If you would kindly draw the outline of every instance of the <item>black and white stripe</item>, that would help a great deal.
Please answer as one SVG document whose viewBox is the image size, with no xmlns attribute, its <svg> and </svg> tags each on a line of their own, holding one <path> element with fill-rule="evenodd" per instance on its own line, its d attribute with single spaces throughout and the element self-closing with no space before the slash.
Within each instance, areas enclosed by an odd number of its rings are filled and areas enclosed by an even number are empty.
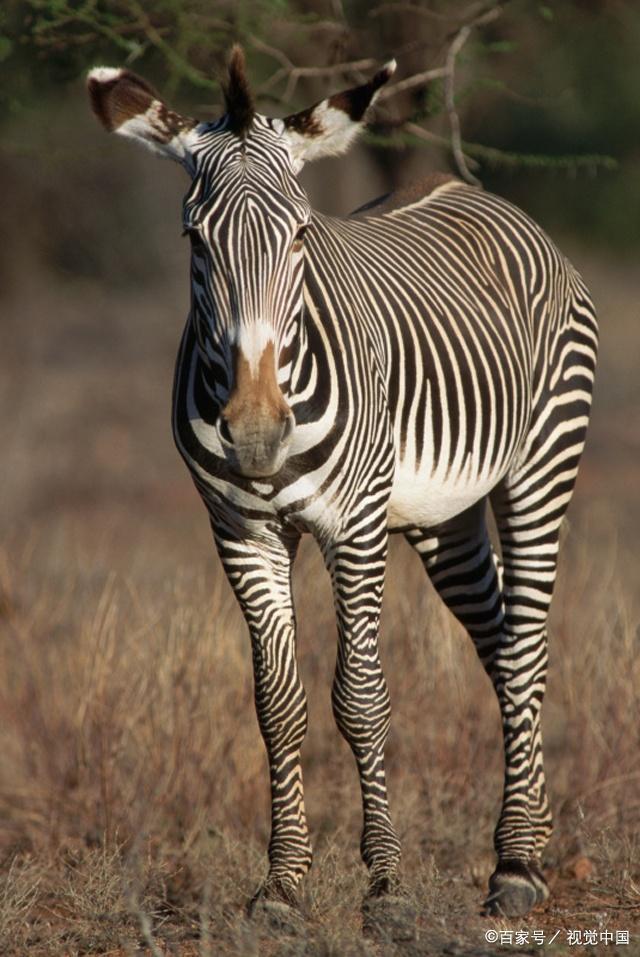
<svg viewBox="0 0 640 957">
<path fill-rule="evenodd" d="M 196 124 L 168 111 L 145 82 L 123 71 L 101 68 L 89 79 L 94 108 L 105 125 L 179 158 L 193 178 L 184 206 L 185 228 L 192 240 L 192 305 L 177 362 L 174 390 L 174 435 L 210 515 L 219 555 L 244 613 L 252 639 L 257 716 L 269 755 L 273 824 L 264 896 L 291 902 L 312 858 L 303 800 L 300 748 L 306 729 L 306 700 L 296 661 L 291 569 L 300 535 L 309 531 L 319 542 L 333 583 L 339 638 L 332 702 L 337 725 L 353 750 L 361 781 L 364 817 L 361 848 L 374 896 L 394 888 L 400 848 L 386 801 L 384 750 L 390 719 L 389 697 L 377 650 L 388 532 L 402 532 L 418 553 L 441 598 L 467 629 L 498 694 L 504 734 L 505 776 L 503 805 L 494 838 L 499 862 L 490 883 L 489 911 L 522 915 L 548 894 L 539 862 L 552 827 L 543 769 L 540 718 L 547 666 L 547 620 L 556 572 L 560 527 L 572 493 L 588 422 L 597 348 L 596 323 L 590 297 L 580 277 L 537 225 L 507 201 L 442 176 L 408 202 L 372 204 L 348 219 L 332 219 L 313 212 L 295 176 L 306 154 L 342 150 L 379 86 L 391 76 L 391 64 L 369 82 L 282 122 L 253 114 L 237 51 L 231 72 L 237 86 L 226 98 L 240 104 L 236 123 Z M 271 398 L 293 421 L 273 470 L 238 468 L 224 423 L 231 396 L 238 410 L 237 356 L 250 369 L 254 408 L 261 409 L 259 370 L 265 355 L 273 358 Z M 487 534 L 486 503 L 492 506 L 500 538 L 499 558 Z M 243 435 L 261 431 L 248 412 L 242 422 Z"/>
<path fill-rule="evenodd" d="M 339 627 L 339 648 L 332 700 L 337 724 L 354 751 L 361 779 L 364 811 L 362 853 L 376 888 L 391 882 L 401 853 L 387 808 L 383 756 L 390 715 L 388 694 L 380 666 L 377 639 L 385 566 L 387 529 L 401 529 L 418 552 L 442 599 L 466 626 L 495 685 L 503 716 L 506 763 L 504 803 L 495 838 L 500 863 L 492 882 L 492 908 L 510 912 L 544 894 L 538 859 L 552 829 L 541 758 L 540 713 L 546 674 L 546 621 L 555 576 L 559 529 L 573 487 L 589 414 L 597 338 L 591 301 L 580 278 L 537 226 L 509 203 L 454 180 L 409 206 L 337 220 L 313 214 L 305 237 L 304 278 L 285 269 L 278 220 L 291 218 L 293 184 L 278 192 L 248 177 L 227 192 L 202 189 L 208 222 L 219 224 L 206 234 L 207 255 L 214 256 L 223 223 L 236 244 L 217 273 L 194 254 L 193 309 L 176 369 L 175 436 L 210 512 L 222 560 L 247 618 L 255 650 L 257 711 L 270 755 L 274 806 L 270 880 L 289 896 L 310 861 L 298 755 L 306 723 L 304 694 L 295 662 L 294 622 L 289 581 L 292 544 L 300 531 L 310 531 L 320 542 L 333 582 Z M 293 445 L 283 470 L 266 481 L 239 480 L 199 432 L 202 422 L 213 428 L 225 395 L 225 350 L 219 344 L 230 336 L 216 311 L 224 297 L 215 276 L 227 278 L 235 254 L 241 292 L 251 304 L 280 282 L 273 328 L 278 347 L 287 354 L 286 397 L 297 419 Z M 257 121 L 245 149 L 270 184 L 288 182 L 264 125 Z M 485 503 L 490 499 L 497 516 L 504 567 L 502 571 L 486 534 Z M 251 192 L 265 250 L 251 249 Z M 265 314 L 245 304 L 231 324 Z"/>
</svg>

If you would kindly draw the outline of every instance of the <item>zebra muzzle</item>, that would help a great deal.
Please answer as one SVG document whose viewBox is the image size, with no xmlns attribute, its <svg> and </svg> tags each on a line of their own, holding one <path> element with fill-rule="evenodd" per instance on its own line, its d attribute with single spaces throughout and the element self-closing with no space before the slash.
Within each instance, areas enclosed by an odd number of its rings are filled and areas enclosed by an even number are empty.
<svg viewBox="0 0 640 957">
<path fill-rule="evenodd" d="M 231 469 L 246 477 L 264 477 L 274 475 L 281 467 L 287 455 L 295 425 L 294 416 L 277 382 L 274 342 L 269 342 L 256 362 L 249 361 L 240 348 L 234 352 L 234 386 L 226 406 L 222 409 L 218 423 L 218 436 Z"/>
<path fill-rule="evenodd" d="M 294 415 L 288 410 L 285 414 L 279 415 L 276 419 L 256 413 L 252 417 L 230 420 L 223 412 L 218 421 L 218 436 L 229 465 L 232 470 L 245 477 L 255 478 L 272 476 L 280 470 L 288 453 L 295 425 Z"/>
</svg>

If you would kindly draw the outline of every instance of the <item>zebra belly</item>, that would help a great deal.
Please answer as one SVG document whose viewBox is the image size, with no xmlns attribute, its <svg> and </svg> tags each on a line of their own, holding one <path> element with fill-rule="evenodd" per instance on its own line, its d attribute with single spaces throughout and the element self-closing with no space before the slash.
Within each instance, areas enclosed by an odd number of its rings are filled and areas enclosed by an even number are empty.
<svg viewBox="0 0 640 957">
<path fill-rule="evenodd" d="M 399 463 L 396 470 L 388 507 L 388 529 L 404 528 L 408 526 L 429 527 L 435 526 L 459 514 L 486 496 L 502 478 L 501 473 L 479 476 L 460 475 L 454 480 L 446 476 L 414 470 L 410 465 Z"/>
</svg>

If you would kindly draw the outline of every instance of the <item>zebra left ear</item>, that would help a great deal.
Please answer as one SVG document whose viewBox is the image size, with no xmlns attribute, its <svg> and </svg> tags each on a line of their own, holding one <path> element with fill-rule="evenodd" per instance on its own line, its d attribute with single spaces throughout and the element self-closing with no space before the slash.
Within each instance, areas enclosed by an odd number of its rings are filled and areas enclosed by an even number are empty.
<svg viewBox="0 0 640 957">
<path fill-rule="evenodd" d="M 395 71 L 397 61 L 391 60 L 380 69 L 371 80 L 360 86 L 337 93 L 307 109 L 284 118 L 284 136 L 288 142 L 295 170 L 299 171 L 306 162 L 326 156 L 343 154 L 363 129 L 366 111 L 374 102 L 381 87 L 388 81 Z"/>
<path fill-rule="evenodd" d="M 189 168 L 188 134 L 197 125 L 195 120 L 181 115 L 169 109 L 151 85 L 141 77 L 127 69 L 106 67 L 96 67 L 90 71 L 87 77 L 87 88 L 93 112 L 106 130 L 140 142 L 157 154 L 177 161 Z"/>
</svg>

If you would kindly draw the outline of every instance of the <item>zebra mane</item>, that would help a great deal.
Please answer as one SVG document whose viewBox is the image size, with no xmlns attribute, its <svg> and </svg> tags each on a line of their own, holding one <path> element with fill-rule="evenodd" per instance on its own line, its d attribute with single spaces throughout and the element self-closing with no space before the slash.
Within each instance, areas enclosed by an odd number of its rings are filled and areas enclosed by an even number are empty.
<svg viewBox="0 0 640 957">
<path fill-rule="evenodd" d="M 228 62 L 228 79 L 223 84 L 226 111 L 228 118 L 228 128 L 238 136 L 245 136 L 252 122 L 255 111 L 253 96 L 246 76 L 244 51 L 239 44 L 234 44 Z"/>
</svg>

